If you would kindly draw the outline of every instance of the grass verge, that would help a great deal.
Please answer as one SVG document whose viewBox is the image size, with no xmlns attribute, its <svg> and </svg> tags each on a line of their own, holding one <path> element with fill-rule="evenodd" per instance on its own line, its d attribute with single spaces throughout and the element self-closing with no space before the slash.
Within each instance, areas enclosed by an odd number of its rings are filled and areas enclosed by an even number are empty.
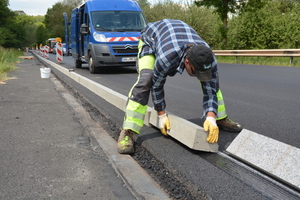
<svg viewBox="0 0 300 200">
<path fill-rule="evenodd" d="M 15 65 L 19 60 L 19 58 L 18 57 L 23 55 L 23 52 L 15 49 L 6 49 L 2 47 L 0 47 L 0 83 L 5 83 L 3 82 L 9 79 L 8 74 L 10 72 L 16 69 L 17 68 Z"/>
<path fill-rule="evenodd" d="M 298 57 L 293 57 L 292 64 L 290 57 L 248 57 L 236 56 L 238 57 L 230 56 L 216 56 L 218 63 L 224 63 L 243 64 L 263 65 L 283 66 L 298 67 L 300 67 L 300 58 Z"/>
</svg>

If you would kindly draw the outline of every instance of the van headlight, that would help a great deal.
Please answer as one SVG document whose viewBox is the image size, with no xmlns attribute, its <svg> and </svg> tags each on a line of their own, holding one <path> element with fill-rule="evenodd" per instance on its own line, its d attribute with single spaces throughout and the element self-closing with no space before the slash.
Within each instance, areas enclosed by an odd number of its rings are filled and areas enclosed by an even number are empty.
<svg viewBox="0 0 300 200">
<path fill-rule="evenodd" d="M 96 41 L 99 42 L 106 42 L 106 38 L 104 34 L 99 34 L 96 32 L 94 32 L 93 36 Z"/>
</svg>

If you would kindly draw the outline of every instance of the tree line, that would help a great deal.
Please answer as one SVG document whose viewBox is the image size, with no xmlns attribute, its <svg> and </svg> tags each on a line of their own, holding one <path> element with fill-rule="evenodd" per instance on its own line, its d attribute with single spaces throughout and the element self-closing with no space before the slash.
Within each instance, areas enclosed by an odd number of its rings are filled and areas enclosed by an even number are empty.
<svg viewBox="0 0 300 200">
<path fill-rule="evenodd" d="M 292 48 L 299 48 L 300 44 L 300 17 L 299 13 L 300 5 L 300 0 L 224 0 L 220 1 L 210 0 L 187 0 L 183 1 L 179 4 L 169 0 L 155 2 L 151 4 L 146 0 L 137 0 L 143 11 L 148 22 L 154 22 L 165 18 L 178 19 L 185 22 L 195 29 L 204 40 L 214 49 L 269 49 Z M 45 16 L 31 16 L 17 12 L 12 11 L 7 8 L 9 0 L 0 0 L 0 46 L 9 47 L 35 46 L 37 44 L 45 44 L 46 39 L 59 37 L 64 40 L 65 36 L 63 13 L 66 12 L 70 18 L 72 9 L 81 4 L 83 0 L 65 0 L 55 3 L 52 7 L 48 9 Z"/>
</svg>

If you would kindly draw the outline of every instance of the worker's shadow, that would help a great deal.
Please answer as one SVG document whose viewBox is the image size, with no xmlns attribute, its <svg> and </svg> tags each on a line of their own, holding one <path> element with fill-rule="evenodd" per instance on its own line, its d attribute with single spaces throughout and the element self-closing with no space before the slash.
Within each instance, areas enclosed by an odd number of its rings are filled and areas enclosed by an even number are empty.
<svg viewBox="0 0 300 200">
<path fill-rule="evenodd" d="M 153 141 L 161 139 L 174 143 L 191 152 L 194 153 L 198 154 L 202 152 L 201 151 L 197 151 L 190 148 L 183 144 L 179 141 L 170 136 L 167 136 L 163 135 L 159 129 L 159 128 L 153 126 L 149 127 L 143 127 L 148 130 L 143 133 L 137 136 L 135 142 L 138 151 L 140 145 L 141 147 L 146 141 L 153 140 Z M 202 119 L 197 118 L 195 119 L 189 119 L 187 120 L 198 125 L 201 124 L 202 120 Z M 207 152 L 203 152 L 201 153 L 205 153 Z M 172 123 L 171 126 L 172 128 Z M 146 132 L 148 133 L 145 133 Z"/>
<path fill-rule="evenodd" d="M 177 145 L 186 150 L 187 151 L 191 152 L 191 153 L 199 155 L 200 154 L 205 154 L 209 152 L 207 152 L 194 150 L 188 147 L 177 140 L 170 136 L 166 136 L 162 134 L 158 128 L 154 127 L 152 127 L 154 131 L 147 134 L 142 134 L 136 137 L 135 144 L 136 149 L 136 153 L 140 152 L 140 151 L 144 151 L 142 147 L 146 147 L 146 149 L 148 145 L 143 143 L 146 143 L 146 141 L 150 141 L 151 140 L 155 142 L 155 140 L 164 140 L 163 142 L 165 147 L 169 145 L 165 143 L 167 142 L 168 144 L 169 142 L 174 144 L 170 144 L 170 146 L 172 146 Z M 151 146 L 155 146 L 155 144 L 151 145 Z M 134 154 L 136 155 L 138 154 Z"/>
<path fill-rule="evenodd" d="M 97 74 L 109 74 L 107 75 L 112 74 L 112 75 L 119 74 L 132 74 L 137 73 L 136 67 L 132 66 L 133 67 L 101 67 L 97 68 L 96 72 L 94 73 Z M 89 70 L 88 66 L 86 69 L 87 70 Z"/>
</svg>

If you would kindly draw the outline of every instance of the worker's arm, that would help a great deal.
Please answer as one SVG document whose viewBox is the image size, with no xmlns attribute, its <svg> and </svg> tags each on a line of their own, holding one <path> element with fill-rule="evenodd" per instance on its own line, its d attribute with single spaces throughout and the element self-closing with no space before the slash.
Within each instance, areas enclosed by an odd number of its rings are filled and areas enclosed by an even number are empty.
<svg viewBox="0 0 300 200">
<path fill-rule="evenodd" d="M 168 117 L 165 111 L 166 103 L 165 105 L 164 94 L 164 85 L 166 81 L 167 75 L 167 68 L 164 64 L 160 59 L 156 59 L 155 66 L 153 71 L 153 75 L 152 79 L 153 83 L 151 90 L 154 107 L 158 114 L 159 120 L 159 128 L 164 135 L 168 135 L 168 131 L 170 130 L 170 122 Z"/>
<path fill-rule="evenodd" d="M 218 141 L 219 133 L 219 129 L 216 123 L 216 121 L 217 115 L 216 117 L 218 106 L 217 96 L 216 94 L 219 89 L 218 76 L 218 71 L 217 64 L 216 60 L 213 64 L 212 75 L 212 80 L 208 82 L 201 82 L 201 84 L 203 92 L 203 108 L 204 114 L 202 115 L 206 117 L 206 119 L 203 125 L 204 131 L 208 131 L 207 141 L 210 143 L 214 143 Z"/>
</svg>

